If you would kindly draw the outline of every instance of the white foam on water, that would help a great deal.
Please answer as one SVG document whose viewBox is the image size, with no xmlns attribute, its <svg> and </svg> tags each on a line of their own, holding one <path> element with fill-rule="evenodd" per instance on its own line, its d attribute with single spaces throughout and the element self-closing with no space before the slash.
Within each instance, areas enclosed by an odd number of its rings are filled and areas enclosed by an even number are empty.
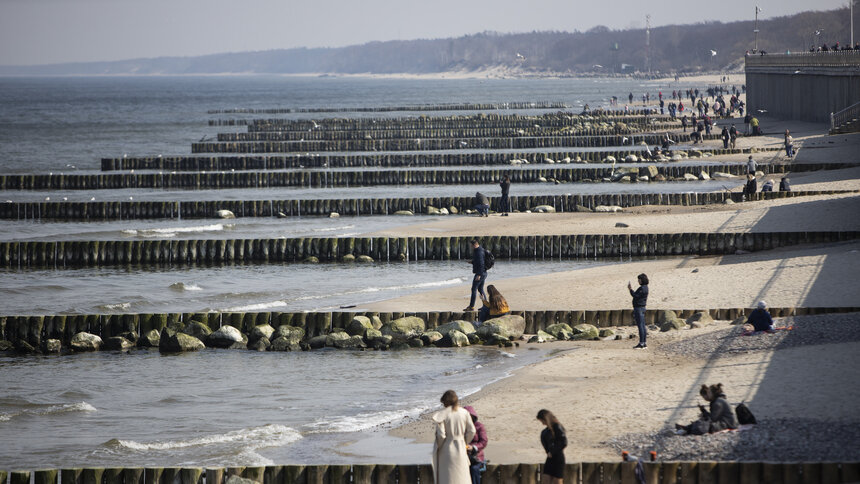
<svg viewBox="0 0 860 484">
<path fill-rule="evenodd" d="M 202 289 L 201 287 L 193 283 L 175 282 L 177 283 L 170 284 L 169 288 L 173 290 L 181 292 L 186 291 L 201 291 Z"/>
<path fill-rule="evenodd" d="M 352 416 L 325 417 L 324 419 L 320 419 L 306 426 L 311 432 L 320 433 L 347 432 L 357 432 L 388 424 L 403 419 L 416 419 L 423 413 L 433 408 L 429 406 L 419 406 L 408 409 L 363 413 Z"/>
<path fill-rule="evenodd" d="M 348 229 L 353 228 L 355 228 L 355 225 L 349 225 L 334 227 L 329 227 L 312 229 L 313 232 L 328 232 Z"/>
<path fill-rule="evenodd" d="M 257 311 L 281 307 L 285 307 L 288 305 L 286 301 L 279 300 L 275 301 L 255 304 L 243 306 L 239 306 L 226 309 L 223 311 L 230 312 L 244 312 Z"/>
<path fill-rule="evenodd" d="M 209 224 L 211 225 L 160 228 L 150 229 L 128 229 L 120 231 L 125 235 L 147 237 L 173 237 L 181 233 L 195 233 L 221 231 L 234 228 L 232 224 Z"/>
<path fill-rule="evenodd" d="M 246 449 L 257 449 L 266 447 L 281 446 L 294 442 L 302 438 L 301 434 L 294 429 L 286 426 L 274 424 L 269 424 L 261 427 L 242 429 L 225 433 L 185 440 L 147 442 L 141 442 L 122 440 L 113 440 L 109 443 L 125 448 L 138 451 L 167 450 L 204 446 L 217 444 L 240 443 L 244 445 Z"/>
<path fill-rule="evenodd" d="M 47 415 L 72 412 L 94 412 L 98 410 L 89 403 L 83 401 L 78 403 L 68 404 L 53 405 L 43 409 L 32 412 L 35 414 L 42 415 Z"/>
<path fill-rule="evenodd" d="M 127 309 L 131 307 L 131 303 L 129 302 L 122 302 L 124 303 L 108 304 L 97 306 L 100 308 L 106 310 L 110 310 Z"/>
</svg>

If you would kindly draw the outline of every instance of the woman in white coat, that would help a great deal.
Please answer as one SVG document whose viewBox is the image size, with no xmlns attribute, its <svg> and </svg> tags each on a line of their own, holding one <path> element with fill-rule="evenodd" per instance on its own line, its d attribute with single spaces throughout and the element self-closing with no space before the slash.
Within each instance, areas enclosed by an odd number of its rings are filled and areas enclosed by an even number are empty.
<svg viewBox="0 0 860 484">
<path fill-rule="evenodd" d="M 473 439 L 476 431 L 470 415 L 465 409 L 459 407 L 457 394 L 452 390 L 447 390 L 440 399 L 445 408 L 431 416 L 435 426 L 435 438 L 432 459 L 435 484 L 471 484 L 470 464 L 466 449 L 467 443 Z"/>
</svg>

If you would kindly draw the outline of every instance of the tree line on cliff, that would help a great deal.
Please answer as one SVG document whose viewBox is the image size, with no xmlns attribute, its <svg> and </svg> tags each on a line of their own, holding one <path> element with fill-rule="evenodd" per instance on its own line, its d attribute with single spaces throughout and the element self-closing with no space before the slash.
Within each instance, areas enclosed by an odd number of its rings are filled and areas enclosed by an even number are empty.
<svg viewBox="0 0 860 484">
<path fill-rule="evenodd" d="M 279 74 L 327 73 L 336 74 L 385 74 L 406 73 L 421 74 L 498 69 L 504 73 L 516 75 L 603 75 L 622 72 L 683 73 L 742 70 L 744 54 L 754 46 L 753 24 L 753 20 L 723 23 L 716 21 L 685 25 L 672 25 L 651 28 L 650 49 L 646 49 L 645 29 L 612 30 L 601 25 L 584 32 L 539 31 L 507 34 L 486 32 L 456 38 L 374 42 L 338 48 L 299 48 L 186 57 L 165 57 L 119 61 L 58 64 L 42 66 L 0 66 L 0 75 L 46 75 L 264 73 Z M 848 8 L 826 11 L 813 11 L 759 21 L 758 48 L 773 53 L 805 51 L 813 44 L 847 43 L 849 38 Z M 855 23 L 860 24 L 860 14 L 855 13 Z"/>
</svg>

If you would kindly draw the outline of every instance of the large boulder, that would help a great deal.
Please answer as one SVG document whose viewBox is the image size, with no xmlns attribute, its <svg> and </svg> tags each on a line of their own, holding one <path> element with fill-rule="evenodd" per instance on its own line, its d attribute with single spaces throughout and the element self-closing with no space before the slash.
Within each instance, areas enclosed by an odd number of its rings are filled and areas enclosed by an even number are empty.
<svg viewBox="0 0 860 484">
<path fill-rule="evenodd" d="M 62 344 L 60 340 L 56 339 L 47 339 L 42 342 L 42 349 L 44 353 L 49 354 L 55 354 L 61 352 Z"/>
<path fill-rule="evenodd" d="M 347 340 L 352 337 L 347 333 L 343 331 L 336 331 L 326 335 L 325 346 L 332 347 L 338 347 L 336 342 L 343 340 Z"/>
<path fill-rule="evenodd" d="M 365 316 L 357 315 L 352 320 L 346 327 L 346 332 L 351 336 L 355 335 L 364 336 L 368 329 L 374 329 L 371 319 Z"/>
<path fill-rule="evenodd" d="M 674 320 L 663 322 L 660 326 L 661 332 L 666 332 L 676 330 L 680 330 L 685 328 L 686 324 L 684 320 L 679 318 L 675 318 Z"/>
<path fill-rule="evenodd" d="M 557 339 L 552 335 L 544 331 L 540 330 L 527 341 L 530 343 L 544 343 L 554 341 Z"/>
<path fill-rule="evenodd" d="M 549 326 L 545 328 L 544 332 L 551 336 L 553 339 L 562 340 L 569 340 L 573 338 L 574 333 L 572 328 L 568 324 L 564 323 L 558 323 Z"/>
<path fill-rule="evenodd" d="M 299 345 L 305 335 L 305 330 L 300 327 L 285 325 L 280 325 L 273 336 L 275 338 L 272 342 L 280 338 L 285 338 L 290 345 Z"/>
<path fill-rule="evenodd" d="M 470 345 L 469 338 L 463 333 L 455 329 L 448 331 L 448 333 L 438 342 L 438 346 L 449 347 L 464 347 Z"/>
<path fill-rule="evenodd" d="M 684 173 L 683 178 L 686 181 L 697 181 L 698 179 L 698 177 L 697 176 L 690 173 Z"/>
<path fill-rule="evenodd" d="M 476 332 L 475 326 L 471 322 L 463 320 L 456 320 L 439 326 L 434 329 L 443 335 L 447 333 L 452 330 L 457 330 L 467 335 Z"/>
<path fill-rule="evenodd" d="M 433 330 L 435 331 L 429 331 L 422 334 L 421 338 L 425 345 L 428 346 L 434 345 L 438 342 L 443 339 L 443 335 L 441 332 Z"/>
<path fill-rule="evenodd" d="M 104 340 L 104 345 L 102 349 L 112 351 L 127 351 L 134 347 L 134 343 L 126 338 L 119 336 L 113 336 L 115 337 L 110 337 Z"/>
<path fill-rule="evenodd" d="M 308 344 L 311 349 L 317 349 L 325 347 L 328 339 L 326 335 L 321 335 L 310 338 L 308 341 Z"/>
<path fill-rule="evenodd" d="M 425 329 L 425 322 L 420 318 L 413 316 L 406 316 L 408 317 L 399 318 L 384 325 L 381 329 L 382 335 L 391 335 L 395 343 L 404 342 L 414 338 L 418 338 Z"/>
<path fill-rule="evenodd" d="M 204 343 L 196 337 L 180 332 L 164 331 L 161 335 L 161 339 L 159 345 L 159 351 L 167 353 L 175 353 L 201 350 L 205 348 Z"/>
<path fill-rule="evenodd" d="M 709 312 L 700 311 L 695 313 L 686 320 L 686 324 L 693 326 L 695 322 L 695 327 L 702 327 L 713 322 L 714 321 Z"/>
<path fill-rule="evenodd" d="M 224 209 L 216 211 L 216 215 L 220 218 L 225 219 L 232 219 L 236 218 L 234 213 L 229 210 Z"/>
<path fill-rule="evenodd" d="M 677 314 L 673 311 L 669 310 L 663 310 L 658 313 L 658 318 L 657 323 L 661 324 L 665 322 L 674 320 L 678 318 Z"/>
<path fill-rule="evenodd" d="M 301 348 L 299 344 L 293 342 L 288 338 L 283 336 L 279 336 L 274 339 L 268 349 L 271 351 L 299 351 Z"/>
<path fill-rule="evenodd" d="M 703 170 L 699 174 L 699 180 L 701 180 L 706 181 L 711 179 L 711 178 L 707 172 Z"/>
<path fill-rule="evenodd" d="M 593 325 L 584 323 L 577 325 L 573 327 L 573 340 L 594 340 L 599 339 L 599 331 L 597 327 Z"/>
<path fill-rule="evenodd" d="M 593 212 L 604 212 L 609 213 L 622 212 L 623 208 L 619 206 L 611 205 L 599 205 L 593 208 Z"/>
<path fill-rule="evenodd" d="M 232 348 L 235 344 L 243 342 L 243 336 L 241 332 L 233 326 L 227 325 L 223 325 L 223 326 L 209 335 L 206 340 L 207 344 L 210 346 L 218 348 Z"/>
<path fill-rule="evenodd" d="M 70 346 L 73 351 L 85 352 L 86 351 L 97 351 L 102 347 L 103 343 L 102 339 L 98 336 L 87 332 L 79 332 L 73 336 L 70 342 Z"/>
<path fill-rule="evenodd" d="M 262 325 L 258 325 L 253 328 L 249 337 L 249 340 L 255 342 L 260 339 L 265 338 L 271 341 L 272 337 L 275 332 L 275 328 L 268 324 L 264 324 Z"/>
<path fill-rule="evenodd" d="M 553 206 L 549 205 L 539 205 L 533 208 L 532 207 L 532 212 L 537 213 L 556 213 L 556 209 Z"/>
<path fill-rule="evenodd" d="M 599 338 L 602 339 L 610 339 L 614 338 L 616 334 L 614 330 L 609 328 L 604 328 L 599 330 Z"/>
<path fill-rule="evenodd" d="M 362 337 L 363 336 L 356 335 L 350 336 L 346 339 L 338 339 L 334 341 L 334 347 L 342 349 L 348 349 L 363 348 L 367 347 Z"/>
<path fill-rule="evenodd" d="M 260 337 L 252 343 L 248 345 L 248 349 L 263 352 L 261 351 L 266 351 L 270 348 L 271 344 L 270 340 L 265 337 Z"/>
<path fill-rule="evenodd" d="M 0 340 L 0 352 L 5 352 L 12 351 L 14 348 L 14 344 L 11 342 L 7 340 Z"/>
<path fill-rule="evenodd" d="M 156 347 L 159 345 L 160 337 L 160 332 L 156 329 L 152 329 L 143 335 L 137 342 L 138 346 L 145 347 Z"/>
<path fill-rule="evenodd" d="M 212 332 L 211 328 L 207 325 L 201 322 L 192 320 L 187 323 L 184 327 L 181 332 L 195 337 L 202 341 L 206 339 Z"/>
<path fill-rule="evenodd" d="M 507 340 L 518 339 L 523 335 L 525 328 L 525 319 L 521 316 L 509 314 L 501 317 L 486 320 L 477 330 L 478 336 L 485 341 L 490 341 L 495 336 L 501 336 Z"/>
</svg>

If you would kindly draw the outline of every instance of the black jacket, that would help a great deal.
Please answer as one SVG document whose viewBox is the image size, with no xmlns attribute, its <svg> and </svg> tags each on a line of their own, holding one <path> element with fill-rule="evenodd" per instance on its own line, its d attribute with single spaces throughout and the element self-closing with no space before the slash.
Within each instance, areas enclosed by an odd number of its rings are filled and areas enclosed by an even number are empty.
<svg viewBox="0 0 860 484">
<path fill-rule="evenodd" d="M 633 307 L 645 307 L 647 303 L 648 291 L 648 285 L 643 285 L 634 291 L 631 289 L 629 290 L 631 295 L 633 298 Z"/>
<path fill-rule="evenodd" d="M 705 416 L 710 422 L 709 432 L 712 433 L 721 431 L 727 429 L 736 429 L 738 426 L 733 410 L 726 400 L 725 395 L 721 395 L 710 403 L 710 409 Z"/>
<path fill-rule="evenodd" d="M 485 267 L 485 250 L 479 246 L 473 250 L 472 264 L 473 266 L 473 274 L 483 274 L 487 271 Z"/>
<path fill-rule="evenodd" d="M 566 447 L 568 443 L 565 430 L 560 424 L 553 424 L 554 435 L 548 427 L 544 429 L 541 434 L 541 442 L 546 452 L 551 454 L 553 458 L 563 455 L 563 451 Z"/>
<path fill-rule="evenodd" d="M 511 183 L 508 179 L 508 181 L 502 180 L 500 183 L 501 190 L 502 196 L 506 196 L 509 194 L 509 190 L 511 185 Z"/>
</svg>

